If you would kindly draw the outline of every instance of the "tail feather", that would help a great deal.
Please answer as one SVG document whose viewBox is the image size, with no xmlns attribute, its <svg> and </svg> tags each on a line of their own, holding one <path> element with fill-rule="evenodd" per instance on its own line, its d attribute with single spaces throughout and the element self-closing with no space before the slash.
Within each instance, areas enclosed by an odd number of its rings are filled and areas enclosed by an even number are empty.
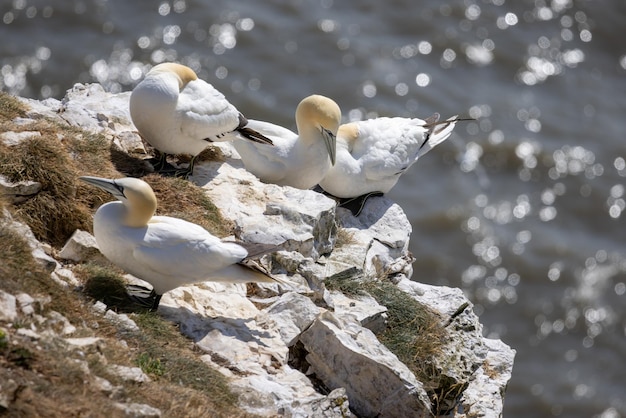
<svg viewBox="0 0 626 418">
<path fill-rule="evenodd" d="M 444 121 L 439 121 L 439 114 L 436 114 L 426 119 L 424 125 L 428 130 L 426 139 L 419 150 L 418 157 L 423 155 L 447 139 L 451 134 L 455 126 L 456 122 L 460 121 L 473 120 L 475 119 L 459 118 L 457 114 Z"/>
<path fill-rule="evenodd" d="M 284 280 L 272 277 L 268 271 L 261 265 L 251 260 L 245 260 L 240 263 L 232 265 L 220 270 L 206 280 L 218 282 L 235 283 L 248 283 L 253 282 L 270 283 L 287 284 Z"/>
<path fill-rule="evenodd" d="M 264 135 L 257 131 L 246 127 L 248 121 L 243 114 L 239 113 L 239 126 L 235 129 L 242 137 L 251 141 L 268 145 L 273 145 L 273 141 Z"/>
</svg>

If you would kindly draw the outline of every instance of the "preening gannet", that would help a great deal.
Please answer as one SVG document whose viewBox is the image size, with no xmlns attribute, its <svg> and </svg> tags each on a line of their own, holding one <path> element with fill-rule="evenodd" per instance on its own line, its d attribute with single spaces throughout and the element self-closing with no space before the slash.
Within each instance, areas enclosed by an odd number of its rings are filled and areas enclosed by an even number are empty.
<svg viewBox="0 0 626 418">
<path fill-rule="evenodd" d="M 341 117 L 340 107 L 332 100 L 326 97 L 318 95 L 313 95 L 305 98 L 298 105 L 295 114 L 297 129 L 297 134 L 286 128 L 266 122 L 250 120 L 249 127 L 271 139 L 275 146 L 271 147 L 261 144 L 237 139 L 232 142 L 240 156 L 246 169 L 257 176 L 264 182 L 290 186 L 301 189 L 309 189 L 316 185 L 335 162 L 336 150 L 336 135 Z"/>
<path fill-rule="evenodd" d="M 127 272 L 152 284 L 155 298 L 150 309 L 156 310 L 162 295 L 166 292 L 182 285 L 205 281 L 212 281 L 236 283 L 255 282 L 279 282 L 262 272 L 243 265 L 251 254 L 239 243 L 222 241 L 198 225 L 176 218 L 164 216 L 154 216 L 157 205 L 157 199 L 151 187 L 145 181 L 135 178 L 109 179 L 85 176 L 79 179 L 109 192 L 119 200 L 103 204 L 95 213 L 93 228 L 95 237 L 100 250 L 106 258 Z"/>
<path fill-rule="evenodd" d="M 181 172 L 185 177 L 192 172 L 195 157 L 208 146 L 210 142 L 227 141 L 238 137 L 257 142 L 271 145 L 271 140 L 247 127 L 247 120 L 222 94 L 210 84 L 198 78 L 195 72 L 189 67 L 174 63 L 164 63 L 154 66 L 133 90 L 130 99 L 130 113 L 133 122 L 144 139 L 161 153 L 161 164 L 165 163 L 165 154 L 189 154 L 193 156 L 188 169 Z"/>
<path fill-rule="evenodd" d="M 324 191 L 333 196 L 343 199 L 341 205 L 348 207 L 356 216 L 360 212 L 367 198 L 371 195 L 381 195 L 388 192 L 395 185 L 402 174 L 423 155 L 448 138 L 459 119 L 455 116 L 445 121 L 438 122 L 439 114 L 436 114 L 425 120 L 415 118 L 383 117 L 344 124 L 339 127 L 337 138 L 337 162 L 328 171 L 319 184 Z"/>
</svg>

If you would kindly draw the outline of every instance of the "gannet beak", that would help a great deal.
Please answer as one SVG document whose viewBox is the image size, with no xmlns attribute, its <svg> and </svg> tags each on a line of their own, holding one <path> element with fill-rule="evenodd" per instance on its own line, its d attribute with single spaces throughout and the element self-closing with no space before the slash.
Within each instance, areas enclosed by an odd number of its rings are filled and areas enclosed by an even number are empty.
<svg viewBox="0 0 626 418">
<path fill-rule="evenodd" d="M 96 177 L 88 176 L 82 176 L 78 178 L 87 183 L 97 187 L 110 193 L 114 196 L 119 199 L 126 199 L 124 192 L 124 188 L 115 182 L 115 180 Z"/>
<path fill-rule="evenodd" d="M 330 131 L 323 127 L 321 127 L 322 136 L 325 142 L 326 147 L 330 157 L 331 163 L 334 167 L 336 159 L 336 136 Z"/>
</svg>

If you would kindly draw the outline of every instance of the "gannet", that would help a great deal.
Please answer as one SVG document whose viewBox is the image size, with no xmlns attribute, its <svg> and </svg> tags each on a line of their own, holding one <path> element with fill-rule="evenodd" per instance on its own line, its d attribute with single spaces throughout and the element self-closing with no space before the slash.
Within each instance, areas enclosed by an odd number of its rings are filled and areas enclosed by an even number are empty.
<svg viewBox="0 0 626 418">
<path fill-rule="evenodd" d="M 193 170 L 195 157 L 208 146 L 210 142 L 228 141 L 238 137 L 257 142 L 271 145 L 271 140 L 247 127 L 247 119 L 216 89 L 210 84 L 198 78 L 195 72 L 189 67 L 174 63 L 164 63 L 154 66 L 133 90 L 130 99 L 130 112 L 132 120 L 141 135 L 148 143 L 161 152 L 161 164 L 165 164 L 165 154 L 189 154 L 193 156 L 188 169 L 179 173 L 188 176 Z"/>
<path fill-rule="evenodd" d="M 403 173 L 422 156 L 449 137 L 458 119 L 456 115 L 446 121 L 439 122 L 439 113 L 424 120 L 416 118 L 383 117 L 344 124 L 339 127 L 337 137 L 337 163 L 329 169 L 319 184 L 322 189 L 329 194 L 341 199 L 341 205 L 348 207 L 355 215 L 359 213 L 368 197 L 372 195 L 381 195 L 390 191 Z"/>
<path fill-rule="evenodd" d="M 236 139 L 232 143 L 241 157 L 245 168 L 265 182 L 290 186 L 301 189 L 309 189 L 316 185 L 335 162 L 336 150 L 336 135 L 341 117 L 340 107 L 332 100 L 326 97 L 318 95 L 312 95 L 303 99 L 297 107 L 295 114 L 296 123 L 298 134 L 280 126 L 271 123 L 253 120 L 249 120 L 249 127 L 271 139 L 274 145 L 273 147 L 262 144 Z"/>
<path fill-rule="evenodd" d="M 96 212 L 93 222 L 94 234 L 99 248 L 105 257 L 129 273 L 153 285 L 154 301 L 150 309 L 157 310 L 162 294 L 179 286 L 205 281 L 212 281 L 236 283 L 255 282 L 267 282 L 274 283 L 279 282 L 263 272 L 253 270 L 248 263 L 249 251 L 238 243 L 223 241 L 211 234 L 199 225 L 176 218 L 165 216 L 154 216 L 157 205 L 157 199 L 151 187 L 145 181 L 135 178 L 108 179 L 96 177 L 84 176 L 81 180 L 109 192 L 119 200 L 101 205 Z"/>
</svg>

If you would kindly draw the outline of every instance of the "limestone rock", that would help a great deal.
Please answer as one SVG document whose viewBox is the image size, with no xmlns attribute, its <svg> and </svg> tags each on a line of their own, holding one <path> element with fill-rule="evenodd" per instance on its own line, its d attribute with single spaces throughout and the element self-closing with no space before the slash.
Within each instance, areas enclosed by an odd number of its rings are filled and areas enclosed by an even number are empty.
<svg viewBox="0 0 626 418">
<path fill-rule="evenodd" d="M 0 194 L 6 196 L 11 203 L 19 203 L 27 200 L 41 191 L 42 187 L 42 183 L 31 181 L 10 182 L 5 177 L 0 175 Z"/>
<path fill-rule="evenodd" d="M 9 293 L 0 290 L 0 321 L 7 322 L 11 323 L 16 320 L 18 315 L 17 310 L 16 297 Z"/>
<path fill-rule="evenodd" d="M 35 311 L 34 305 L 36 301 L 33 297 L 25 293 L 21 293 L 16 296 L 16 298 L 19 303 L 21 311 L 25 315 L 32 315 Z"/>
<path fill-rule="evenodd" d="M 138 383 L 150 382 L 152 380 L 138 367 L 130 367 L 118 365 L 109 365 L 109 371 L 120 378 L 125 381 L 132 381 Z"/>
<path fill-rule="evenodd" d="M 7 131 L 0 133 L 0 141 L 4 143 L 5 145 L 9 146 L 13 146 L 18 144 L 23 141 L 42 136 L 39 131 L 23 131 L 19 132 Z"/>
<path fill-rule="evenodd" d="M 507 384 L 511 377 L 515 353 L 511 348 L 499 340 L 485 339 L 485 343 L 489 350 L 483 365 L 475 372 L 474 378 L 465 390 L 461 401 L 463 412 L 455 416 L 459 418 L 499 417 L 503 408 L 504 394 Z"/>
<path fill-rule="evenodd" d="M 332 250 L 335 232 L 335 202 L 321 194 L 308 190 L 303 190 L 262 183 L 254 176 L 241 167 L 235 167 L 236 161 L 222 163 L 203 163 L 196 166 L 191 180 L 204 188 L 214 204 L 219 207 L 223 215 L 233 221 L 236 225 L 238 237 L 244 241 L 281 245 L 284 250 L 298 252 L 306 257 L 314 259 Z"/>
<path fill-rule="evenodd" d="M 305 330 L 315 319 L 321 310 L 307 297 L 294 292 L 289 292 L 282 295 L 275 303 L 268 307 L 265 311 L 276 324 L 280 334 L 284 342 L 287 346 L 292 346 L 296 341 L 301 332 Z"/>
<path fill-rule="evenodd" d="M 386 328 L 386 317 L 387 308 L 379 304 L 375 299 L 368 295 L 356 297 L 349 297 L 338 291 L 333 291 L 329 293 L 329 300 L 335 314 L 340 317 L 350 315 L 354 317 L 363 327 L 367 328 L 376 333 L 381 332 Z"/>
<path fill-rule="evenodd" d="M 132 403 L 122 403 L 116 402 L 112 405 L 117 409 L 122 411 L 125 417 L 132 418 L 160 418 L 162 414 L 160 410 L 149 405 L 144 404 Z"/>
<path fill-rule="evenodd" d="M 115 324 L 120 327 L 127 332 L 138 332 L 139 328 L 136 323 L 125 314 L 120 314 L 116 313 L 111 310 L 107 310 L 105 314 L 104 313 L 104 318 Z"/>
<path fill-rule="evenodd" d="M 68 240 L 62 249 L 59 254 L 60 258 L 77 262 L 82 262 L 87 260 L 104 259 L 104 258 L 100 252 L 94 236 L 87 232 L 80 230 L 76 230 Z"/>
<path fill-rule="evenodd" d="M 421 384 L 403 363 L 392 353 L 378 341 L 372 332 L 360 326 L 357 322 L 338 317 L 329 312 L 323 312 L 309 328 L 301 335 L 300 340 L 308 353 L 306 359 L 315 375 L 330 389 L 345 387 L 351 407 L 357 415 L 364 417 L 384 416 L 389 417 L 423 417 L 430 416 L 430 403 Z"/>
</svg>

